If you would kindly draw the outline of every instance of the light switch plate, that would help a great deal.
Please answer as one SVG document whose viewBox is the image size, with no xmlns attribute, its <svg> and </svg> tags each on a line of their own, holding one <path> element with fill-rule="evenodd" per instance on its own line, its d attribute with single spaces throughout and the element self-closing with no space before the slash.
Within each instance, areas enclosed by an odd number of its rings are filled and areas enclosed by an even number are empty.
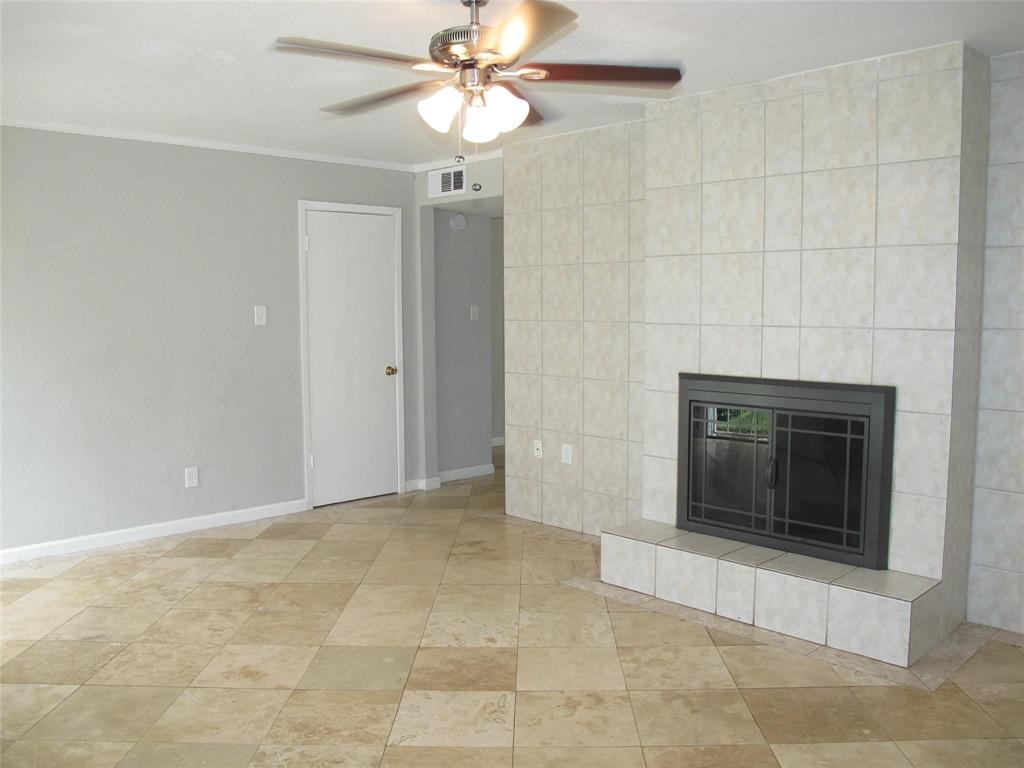
<svg viewBox="0 0 1024 768">
<path fill-rule="evenodd" d="M 470 322 L 479 322 L 479 305 L 470 305 Z"/>
<path fill-rule="evenodd" d="M 267 326 L 267 307 L 264 305 L 254 305 L 254 326 Z"/>
<path fill-rule="evenodd" d="M 543 449 L 541 440 L 534 440 L 534 458 L 543 458 Z"/>
<path fill-rule="evenodd" d="M 571 444 L 567 444 L 563 443 L 561 446 L 561 459 L 562 463 L 567 464 L 572 464 L 573 448 Z"/>
</svg>

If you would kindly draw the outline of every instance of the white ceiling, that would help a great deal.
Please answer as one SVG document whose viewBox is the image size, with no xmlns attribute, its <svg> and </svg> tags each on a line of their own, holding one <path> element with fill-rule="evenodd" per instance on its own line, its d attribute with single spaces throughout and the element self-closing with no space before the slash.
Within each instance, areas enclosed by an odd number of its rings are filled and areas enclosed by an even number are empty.
<svg viewBox="0 0 1024 768">
<path fill-rule="evenodd" d="M 440 136 L 421 124 L 411 99 L 350 119 L 320 114 L 319 106 L 423 78 L 400 68 L 274 52 L 270 44 L 279 35 L 307 36 L 425 56 L 431 33 L 466 21 L 469 16 L 459 1 L 306 3 L 122 2 L 2 2 L 2 123 L 338 160 L 351 159 L 407 167 L 448 160 L 457 152 L 455 134 Z M 991 55 L 1024 47 L 1024 4 L 1016 2 L 591 2 L 566 1 L 579 15 L 576 28 L 541 52 L 545 61 L 682 64 L 688 74 L 672 95 L 734 85 L 848 61 L 962 39 Z M 651 93 L 586 93 L 561 85 L 530 84 L 523 86 L 547 119 L 540 126 L 511 133 L 512 139 L 567 131 L 640 117 Z M 516 3 L 496 0 L 482 10 L 484 23 L 502 18 Z M 496 141 L 479 149 L 486 152 L 500 145 Z"/>
</svg>

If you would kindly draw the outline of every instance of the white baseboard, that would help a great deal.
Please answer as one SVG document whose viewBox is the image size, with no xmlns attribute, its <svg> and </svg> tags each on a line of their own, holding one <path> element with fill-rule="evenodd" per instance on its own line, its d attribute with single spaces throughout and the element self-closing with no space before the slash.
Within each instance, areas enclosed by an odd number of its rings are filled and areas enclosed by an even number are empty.
<svg viewBox="0 0 1024 768">
<path fill-rule="evenodd" d="M 67 554 L 88 550 L 104 548 L 203 529 L 253 521 L 308 510 L 309 506 L 305 498 L 248 508 L 186 518 L 34 544 L 0 550 L 0 563 L 5 563 L 39 557 Z"/>
<path fill-rule="evenodd" d="M 407 480 L 405 484 L 405 492 L 433 490 L 439 488 L 441 484 L 441 478 L 437 476 L 430 478 L 419 478 Z"/>
<path fill-rule="evenodd" d="M 439 477 L 442 482 L 446 482 L 458 480 L 485 475 L 493 474 L 495 470 L 494 465 L 489 463 L 489 464 L 480 465 L 439 472 Z"/>
<path fill-rule="evenodd" d="M 505 439 L 503 435 L 499 437 L 492 437 L 492 447 L 499 447 L 505 445 Z"/>
</svg>

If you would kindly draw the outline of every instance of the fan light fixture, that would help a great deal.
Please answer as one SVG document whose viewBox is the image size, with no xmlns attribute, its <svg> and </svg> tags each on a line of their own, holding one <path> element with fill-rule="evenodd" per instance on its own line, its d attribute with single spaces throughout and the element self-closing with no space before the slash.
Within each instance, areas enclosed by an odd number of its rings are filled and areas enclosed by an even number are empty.
<svg viewBox="0 0 1024 768">
<path fill-rule="evenodd" d="M 448 133 L 455 117 L 465 102 L 465 112 L 462 136 L 467 141 L 479 144 L 493 141 L 499 134 L 515 130 L 526 120 L 531 107 L 527 101 L 516 96 L 503 86 L 492 84 L 481 90 L 467 90 L 463 92 L 453 85 L 445 86 L 429 97 L 420 101 L 417 107 L 419 114 L 432 129 L 440 133 Z"/>
</svg>

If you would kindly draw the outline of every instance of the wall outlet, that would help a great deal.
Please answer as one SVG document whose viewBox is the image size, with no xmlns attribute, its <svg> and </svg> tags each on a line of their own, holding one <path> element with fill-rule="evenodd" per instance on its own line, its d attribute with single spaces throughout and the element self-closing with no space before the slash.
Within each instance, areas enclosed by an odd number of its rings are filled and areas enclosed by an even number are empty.
<svg viewBox="0 0 1024 768">
<path fill-rule="evenodd" d="M 573 448 L 571 444 L 567 444 L 563 443 L 561 446 L 561 459 L 562 463 L 567 464 L 572 464 L 573 452 Z"/>
<path fill-rule="evenodd" d="M 470 323 L 479 321 L 479 305 L 470 305 Z"/>
<path fill-rule="evenodd" d="M 198 487 L 199 482 L 198 473 L 198 468 L 194 466 L 185 468 L 185 488 L 193 488 Z"/>
<path fill-rule="evenodd" d="M 539 459 L 543 457 L 543 448 L 541 440 L 535 440 L 533 449 L 534 457 Z"/>
<path fill-rule="evenodd" d="M 264 305 L 254 305 L 254 326 L 267 326 L 267 307 Z"/>
</svg>

